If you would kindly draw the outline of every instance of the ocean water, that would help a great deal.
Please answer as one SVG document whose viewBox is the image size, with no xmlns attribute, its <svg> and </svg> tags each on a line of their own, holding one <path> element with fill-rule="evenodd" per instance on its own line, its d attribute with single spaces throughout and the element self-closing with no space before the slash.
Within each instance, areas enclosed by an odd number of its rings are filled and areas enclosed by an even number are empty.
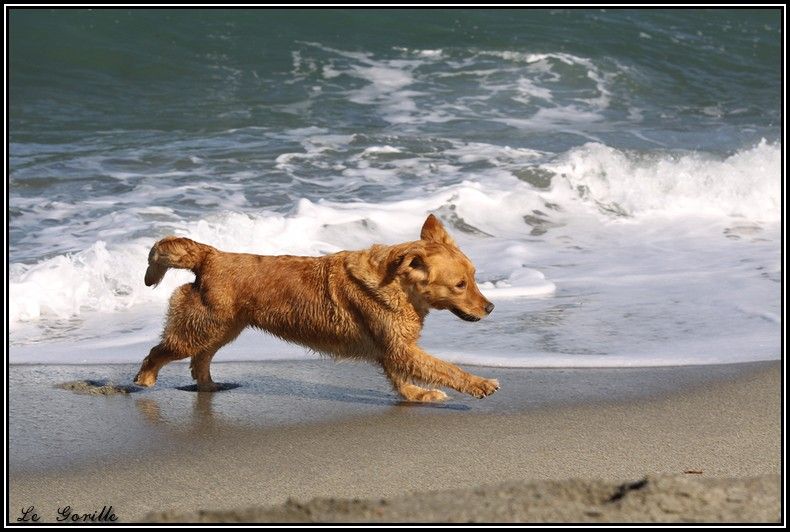
<svg viewBox="0 0 790 532">
<path fill-rule="evenodd" d="M 442 311 L 430 314 L 421 343 L 430 351 L 455 362 L 509 366 L 639 366 L 725 363 L 779 358 L 781 331 L 781 39 L 779 10 L 50 10 L 13 9 L 10 14 L 9 199 L 9 361 L 14 362 L 137 362 L 157 343 L 169 293 L 193 275 L 172 270 L 155 290 L 143 285 L 148 249 L 167 234 L 185 235 L 228 251 L 316 255 L 416 239 L 426 214 L 437 213 L 477 267 L 481 289 L 498 307 L 488 318 L 472 325 Z M 257 331 L 247 331 L 214 360 L 258 360 L 316 356 Z"/>
</svg>

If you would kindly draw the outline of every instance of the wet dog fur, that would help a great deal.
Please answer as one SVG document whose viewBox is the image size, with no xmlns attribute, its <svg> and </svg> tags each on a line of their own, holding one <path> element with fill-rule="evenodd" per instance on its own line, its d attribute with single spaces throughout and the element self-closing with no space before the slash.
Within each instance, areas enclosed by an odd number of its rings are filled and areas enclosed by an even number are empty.
<svg viewBox="0 0 790 532">
<path fill-rule="evenodd" d="M 464 255 L 436 217 L 429 215 L 421 230 L 420 240 L 390 246 L 376 245 L 362 251 L 345 251 L 321 257 L 271 256 L 224 252 L 186 238 L 169 236 L 156 243 L 151 249 L 144 283 L 149 286 L 159 284 L 169 267 L 193 270 L 196 281 L 179 287 L 172 294 L 161 342 L 150 350 L 134 380 L 137 385 L 154 386 L 159 370 L 170 361 L 191 357 L 191 373 L 201 391 L 215 391 L 209 365 L 217 350 L 234 339 L 248 326 L 262 329 L 281 338 L 336 357 L 363 359 L 380 365 L 395 390 L 407 401 L 428 402 L 447 399 L 445 392 L 418 385 L 445 387 L 480 398 L 494 393 L 499 387 L 498 381 L 475 376 L 454 365 L 431 356 L 417 345 L 425 318 L 430 309 L 447 309 L 465 321 L 477 321 L 490 313 L 494 306 L 478 290 L 473 263 Z"/>
</svg>

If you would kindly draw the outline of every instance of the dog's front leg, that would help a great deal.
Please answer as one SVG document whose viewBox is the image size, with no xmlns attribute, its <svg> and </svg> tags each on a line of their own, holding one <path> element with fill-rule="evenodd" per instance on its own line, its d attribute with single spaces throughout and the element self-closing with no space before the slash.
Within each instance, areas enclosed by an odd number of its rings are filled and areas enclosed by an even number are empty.
<svg viewBox="0 0 790 532">
<path fill-rule="evenodd" d="M 466 372 L 454 365 L 430 355 L 415 344 L 404 349 L 395 349 L 386 354 L 382 361 L 383 366 L 388 375 L 394 375 L 404 379 L 410 377 L 426 383 L 449 387 L 458 391 L 480 398 L 493 394 L 499 387 L 498 381 L 494 379 L 485 379 Z M 389 377 L 394 383 L 393 377 Z"/>
</svg>

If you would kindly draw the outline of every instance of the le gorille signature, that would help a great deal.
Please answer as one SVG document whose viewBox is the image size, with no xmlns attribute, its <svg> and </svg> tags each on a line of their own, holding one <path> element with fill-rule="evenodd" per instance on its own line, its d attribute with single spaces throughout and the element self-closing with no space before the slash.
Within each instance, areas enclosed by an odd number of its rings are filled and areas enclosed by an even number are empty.
<svg viewBox="0 0 790 532">
<path fill-rule="evenodd" d="M 81 513 L 77 512 L 68 505 L 57 509 L 57 514 L 56 521 L 61 522 L 112 522 L 117 521 L 118 517 L 113 513 L 113 506 L 103 506 L 101 510 L 85 513 Z M 35 506 L 30 506 L 21 510 L 21 516 L 16 519 L 17 522 L 38 522 L 41 517 L 35 512 Z"/>
</svg>

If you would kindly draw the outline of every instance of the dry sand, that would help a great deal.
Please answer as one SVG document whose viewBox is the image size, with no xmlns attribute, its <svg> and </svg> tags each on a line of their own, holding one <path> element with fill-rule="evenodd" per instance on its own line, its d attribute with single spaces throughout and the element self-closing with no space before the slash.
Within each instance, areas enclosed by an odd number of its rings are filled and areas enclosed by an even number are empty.
<svg viewBox="0 0 790 532">
<path fill-rule="evenodd" d="M 18 509 L 34 505 L 42 520 L 55 520 L 57 508 L 68 504 L 78 512 L 94 512 L 110 504 L 121 522 L 143 520 L 156 516 L 191 520 L 338 521 L 366 520 L 397 521 L 664 521 L 779 521 L 781 366 L 778 362 L 694 368 L 614 370 L 511 370 L 476 368 L 480 374 L 498 376 L 504 388 L 490 399 L 475 401 L 455 396 L 441 408 L 400 406 L 374 371 L 354 365 L 309 363 L 219 365 L 217 374 L 238 375 L 239 388 L 210 395 L 177 390 L 173 383 L 186 381 L 177 371 L 157 390 L 114 396 L 79 395 L 54 388 L 56 381 L 73 380 L 78 373 L 103 372 L 115 382 L 122 382 L 117 368 L 11 366 L 9 489 L 12 522 Z M 620 484 L 649 479 L 643 489 L 629 490 L 621 500 L 605 504 Z"/>
<path fill-rule="evenodd" d="M 171 512 L 151 513 L 145 521 L 164 523 L 198 522 L 205 523 L 316 523 L 346 522 L 400 523 L 407 522 L 483 523 L 513 522 L 520 523 L 554 522 L 577 523 L 598 522 L 621 523 L 719 523 L 726 522 L 757 523 L 778 522 L 780 513 L 779 492 L 779 475 L 745 479 L 703 479 L 680 476 L 668 477 L 651 477 L 625 484 L 601 481 L 578 480 L 505 483 L 485 488 L 439 491 L 375 500 L 317 498 L 305 503 L 294 500 L 272 507 L 256 507 L 227 511 L 204 510 L 182 514 Z"/>
</svg>

